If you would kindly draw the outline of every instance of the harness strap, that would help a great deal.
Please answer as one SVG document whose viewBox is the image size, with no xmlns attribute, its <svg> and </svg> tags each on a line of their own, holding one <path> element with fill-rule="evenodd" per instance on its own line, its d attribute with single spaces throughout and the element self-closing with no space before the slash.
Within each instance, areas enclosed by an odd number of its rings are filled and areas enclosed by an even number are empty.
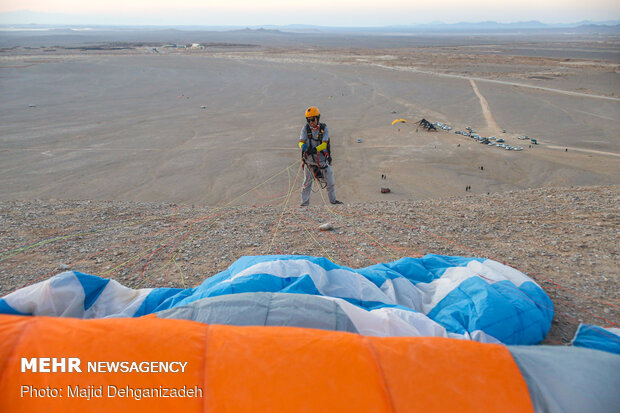
<svg viewBox="0 0 620 413">
<path fill-rule="evenodd" d="M 325 189 L 327 187 L 327 183 L 324 178 L 322 171 L 322 169 L 326 169 L 327 166 L 322 168 L 320 166 L 314 165 L 309 165 L 306 161 L 306 160 L 302 155 L 302 162 L 308 169 L 312 175 L 319 185 L 321 189 Z"/>
<path fill-rule="evenodd" d="M 313 146 L 315 147 L 319 145 L 323 142 L 323 138 L 324 130 L 326 125 L 323 123 L 319 123 L 319 130 L 315 139 L 313 136 L 312 131 L 308 123 L 305 125 L 309 146 L 312 146 L 312 141 L 318 141 L 318 144 Z M 323 152 L 324 152 L 324 160 L 326 165 L 321 167 L 320 164 L 320 156 L 317 151 L 315 161 L 320 169 L 325 169 L 331 162 L 327 160 L 330 159 L 329 153 L 326 148 Z"/>
</svg>

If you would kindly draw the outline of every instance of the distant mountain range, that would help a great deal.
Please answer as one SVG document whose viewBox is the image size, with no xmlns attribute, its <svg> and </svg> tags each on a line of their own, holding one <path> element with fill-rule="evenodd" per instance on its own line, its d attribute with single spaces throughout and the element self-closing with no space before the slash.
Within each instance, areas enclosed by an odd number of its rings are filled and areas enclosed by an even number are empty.
<svg viewBox="0 0 620 413">
<path fill-rule="evenodd" d="M 413 23 L 409 25 L 396 25 L 377 27 L 367 27 L 364 29 L 375 29 L 379 30 L 383 29 L 392 30 L 396 29 L 400 30 L 404 29 L 408 30 L 413 29 L 440 29 L 447 30 L 476 28 L 477 29 L 531 29 L 560 28 L 574 28 L 584 26 L 589 26 L 614 27 L 620 25 L 620 20 L 598 21 L 590 21 L 586 20 L 572 23 L 559 23 L 553 24 L 545 23 L 534 21 L 503 23 L 494 21 L 472 22 L 445 23 L 439 21 L 427 23 Z M 291 25 L 277 26 L 260 26 L 266 28 L 293 29 L 318 29 L 337 28 L 335 27 L 330 27 L 296 24 Z M 341 29 L 350 29 L 342 27 Z"/>
<path fill-rule="evenodd" d="M 549 24 L 534 20 L 532 21 L 505 23 L 501 23 L 493 21 L 475 22 L 461 22 L 452 24 L 448 24 L 440 22 L 434 23 L 412 25 L 412 27 L 443 28 L 449 29 L 458 28 L 474 28 L 497 29 L 533 29 L 556 28 L 574 28 L 582 26 L 616 26 L 620 25 L 620 20 L 611 21 L 595 22 L 586 20 L 573 23 L 569 23 Z"/>
<path fill-rule="evenodd" d="M 394 25 L 371 27 L 344 27 L 297 24 L 284 25 L 226 26 L 172 25 L 138 25 L 130 23 L 129 18 L 126 24 L 103 25 L 89 23 L 98 17 L 53 13 L 43 13 L 27 11 L 0 12 L 0 27 L 5 29 L 9 28 L 25 30 L 73 28 L 73 29 L 90 28 L 95 30 L 116 29 L 154 29 L 158 30 L 170 28 L 186 31 L 198 31 L 202 30 L 217 31 L 242 30 L 256 30 L 263 29 L 272 33 L 276 31 L 293 32 L 350 32 L 354 31 L 371 32 L 465 32 L 474 30 L 483 32 L 494 31 L 542 30 L 575 29 L 582 31 L 620 32 L 620 20 L 596 21 L 583 20 L 579 22 L 552 24 L 535 21 L 504 23 L 494 21 L 474 22 L 444 23 L 439 21 L 427 23 L 414 23 L 406 25 Z"/>
<path fill-rule="evenodd" d="M 356 31 L 382 33 L 437 33 L 446 32 L 453 33 L 486 32 L 511 33 L 523 31 L 561 31 L 601 33 L 620 33 L 620 20 L 595 22 L 585 21 L 570 23 L 548 24 L 537 21 L 502 23 L 493 21 L 477 22 L 467 22 L 451 23 L 435 22 L 420 24 L 386 26 L 378 27 L 336 27 L 301 25 L 269 26 L 259 26 L 268 29 L 275 29 L 284 31 L 303 32 L 346 32 Z"/>
</svg>

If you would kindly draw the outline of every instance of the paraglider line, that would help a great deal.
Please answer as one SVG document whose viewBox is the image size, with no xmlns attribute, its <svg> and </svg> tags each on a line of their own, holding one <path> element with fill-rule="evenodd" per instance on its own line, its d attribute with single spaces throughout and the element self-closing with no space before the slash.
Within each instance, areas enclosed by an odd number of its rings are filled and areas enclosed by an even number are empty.
<svg viewBox="0 0 620 413">
<path fill-rule="evenodd" d="M 584 308 L 577 305 L 561 299 L 557 298 L 556 297 L 556 301 L 561 302 L 567 305 L 575 308 L 590 315 L 603 321 L 604 321 L 610 325 L 616 326 L 620 324 L 618 323 L 613 322 L 605 318 L 594 314 Z M 578 318 L 576 317 L 572 317 L 576 319 Z"/>
<path fill-rule="evenodd" d="M 302 171 L 301 164 L 297 171 L 295 179 L 292 186 L 290 180 L 290 172 L 289 175 L 289 187 L 287 196 L 282 208 L 278 221 L 274 227 L 272 240 L 271 241 L 267 253 L 269 254 L 277 236 L 277 232 L 283 216 L 286 210 L 286 208 L 295 188 L 295 185 L 300 175 L 301 169 Z"/>
<path fill-rule="evenodd" d="M 351 225 L 356 228 L 367 237 L 372 240 L 376 242 L 376 244 L 380 246 L 382 248 L 394 259 L 398 259 L 398 257 L 392 253 L 389 249 L 384 246 L 382 242 L 377 239 L 366 232 L 357 225 L 349 220 L 345 217 L 344 218 L 345 212 L 338 212 L 340 213 L 335 212 L 333 208 L 328 208 L 328 211 L 336 217 L 339 213 L 345 221 Z M 352 215 L 354 214 L 349 214 Z"/>
<path fill-rule="evenodd" d="M 393 245 L 385 243 L 381 243 L 381 242 L 365 234 L 368 239 L 370 240 L 370 244 L 377 248 L 380 251 L 382 251 L 381 244 L 386 245 L 392 248 L 405 252 L 408 251 L 404 248 L 397 247 Z M 362 232 L 359 226 L 353 225 L 353 230 L 356 234 L 359 231 Z M 363 238 L 346 237 L 349 239 L 352 239 L 358 241 L 367 240 Z M 376 263 L 380 263 L 376 260 L 375 259 L 368 256 L 368 255 L 362 254 L 364 255 L 368 258 L 369 258 Z M 341 238 L 345 236 L 341 235 L 340 235 Z M 326 215 L 322 214 L 320 215 L 324 216 Z M 356 231 L 357 228 L 358 231 Z"/>
<path fill-rule="evenodd" d="M 283 173 L 288 171 L 291 167 L 298 162 L 294 162 L 254 187 L 248 190 L 222 206 L 217 208 L 215 211 L 225 210 L 234 202 L 244 196 L 250 193 L 260 187 L 266 184 L 273 179 Z M 234 212 L 233 210 L 228 210 L 230 211 L 220 213 L 216 220 L 212 222 L 203 230 L 197 233 L 193 236 L 174 253 L 171 257 L 169 262 L 163 266 L 156 271 L 163 270 L 165 266 L 169 269 L 170 264 L 175 257 L 191 242 L 197 237 L 201 235 L 213 226 L 221 216 Z M 167 281 L 168 274 L 168 270 L 165 277 Z M 143 282 L 147 280 L 144 278 Z"/>
<path fill-rule="evenodd" d="M 76 231 L 86 227 L 79 227 L 70 231 L 70 232 L 64 235 L 46 239 L 33 243 L 11 249 L 0 253 L 1 256 L 7 253 L 15 251 L 15 254 L 11 254 L 10 256 L 0 259 L 0 263 L 16 254 L 41 245 L 46 245 L 60 240 L 64 241 L 74 237 L 92 234 L 96 234 L 110 230 L 121 228 L 124 228 L 135 225 L 143 224 L 152 220 L 161 219 L 160 217 L 154 217 L 143 221 L 133 222 L 125 225 L 125 223 L 108 228 L 100 229 L 93 227 L 85 231 L 74 233 Z M 176 215 L 176 213 L 168 215 L 168 217 Z M 133 214 L 132 218 L 140 214 Z M 178 206 L 173 209 L 178 209 Z M 120 222 L 120 219 L 116 220 Z"/>
<path fill-rule="evenodd" d="M 336 245 L 340 252 L 341 257 L 349 264 L 349 267 L 353 267 L 352 266 L 350 262 L 341 247 L 338 240 L 327 231 L 321 231 L 323 232 L 334 241 Z M 300 215 L 306 220 L 317 227 L 318 229 L 318 225 L 309 218 L 302 214 L 299 214 L 295 213 L 295 215 L 300 216 Z"/>
<path fill-rule="evenodd" d="M 180 225 L 174 227 L 159 231 L 139 237 L 123 243 L 116 244 L 94 254 L 88 257 L 81 260 L 68 263 L 72 266 L 75 266 L 81 263 L 86 262 L 115 248 L 124 246 L 129 245 L 147 237 L 152 236 L 150 237 L 156 236 L 162 233 L 168 232 L 176 228 Z M 13 292 L 20 288 L 23 288 L 41 280 L 49 278 L 53 274 L 58 271 L 55 269 L 46 274 L 28 282 L 12 291 Z M 119 226 L 108 228 L 98 231 L 91 231 L 94 233 L 104 232 L 105 230 L 119 228 Z M 156 219 L 158 218 L 152 218 L 145 221 L 142 221 L 136 224 L 145 223 Z M 167 217 L 173 216 L 177 214 L 172 214 Z M 132 225 L 134 224 L 126 226 L 127 227 L 134 226 Z"/>
<path fill-rule="evenodd" d="M 376 217 L 357 211 L 355 214 L 363 215 L 369 218 L 379 220 L 394 225 L 416 230 L 443 240 L 447 242 L 460 247 L 467 251 L 473 252 L 478 255 L 491 259 L 493 259 L 503 264 L 508 265 L 507 263 L 495 258 L 489 257 L 488 255 L 459 243 L 437 234 L 420 228 L 405 224 L 390 221 Z M 617 308 L 620 306 L 606 301 L 597 299 L 580 293 L 570 288 L 562 286 L 556 282 L 528 271 L 522 269 L 515 265 L 509 264 L 514 268 L 528 275 L 545 280 L 555 285 L 560 288 L 571 292 L 584 298 Z"/>
<path fill-rule="evenodd" d="M 299 223 L 302 227 L 308 234 L 311 239 L 322 249 L 328 259 L 333 262 L 336 262 L 329 254 L 327 250 L 324 247 L 314 236 L 309 230 L 303 223 Z"/>
<path fill-rule="evenodd" d="M 181 280 L 182 285 L 184 288 L 188 288 L 187 287 L 185 283 L 185 279 L 183 275 L 183 272 L 181 268 L 178 264 L 176 260 L 175 261 L 173 257 L 173 261 L 177 268 L 179 272 Z"/>
</svg>

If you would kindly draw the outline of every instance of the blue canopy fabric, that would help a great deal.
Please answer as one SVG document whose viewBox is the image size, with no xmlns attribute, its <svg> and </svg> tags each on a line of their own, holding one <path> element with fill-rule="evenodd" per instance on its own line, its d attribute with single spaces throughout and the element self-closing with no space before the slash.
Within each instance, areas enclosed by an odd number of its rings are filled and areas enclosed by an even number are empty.
<svg viewBox="0 0 620 413">
<path fill-rule="evenodd" d="M 282 301 L 291 306 L 304 306 L 303 295 L 312 295 L 339 308 L 351 321 L 337 324 L 356 329 L 360 334 L 382 336 L 445 336 L 508 344 L 536 344 L 542 341 L 550 328 L 554 306 L 544 291 L 532 279 L 515 269 L 490 259 L 444 256 L 431 254 L 421 258 L 407 258 L 358 269 L 353 269 L 335 264 L 325 258 L 287 255 L 271 256 L 248 256 L 240 258 L 226 270 L 207 279 L 198 287 L 185 289 L 172 288 L 134 289 L 124 287 L 116 281 L 77 272 L 65 272 L 40 283 L 20 289 L 0 299 L 0 313 L 30 315 L 42 315 L 87 318 L 116 317 L 137 317 L 189 305 L 199 300 L 244 293 L 272 293 L 293 295 Z M 235 305 L 228 305 L 226 311 L 237 312 L 236 319 L 243 319 L 243 311 Z"/>
<path fill-rule="evenodd" d="M 620 355 L 620 328 L 606 328 L 582 323 L 579 326 L 573 339 L 572 344 L 574 346 L 600 350 Z"/>
</svg>

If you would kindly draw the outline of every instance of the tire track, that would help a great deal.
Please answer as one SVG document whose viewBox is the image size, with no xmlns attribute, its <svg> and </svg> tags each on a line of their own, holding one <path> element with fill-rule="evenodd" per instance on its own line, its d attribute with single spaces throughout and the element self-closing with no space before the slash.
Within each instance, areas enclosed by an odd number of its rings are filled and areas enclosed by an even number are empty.
<svg viewBox="0 0 620 413">
<path fill-rule="evenodd" d="M 484 97 L 480 92 L 474 80 L 473 79 L 469 79 L 473 90 L 479 99 L 484 117 L 486 121 L 488 127 L 492 129 L 498 134 L 501 130 L 501 129 L 495 120 L 493 116 L 488 103 Z"/>
</svg>

